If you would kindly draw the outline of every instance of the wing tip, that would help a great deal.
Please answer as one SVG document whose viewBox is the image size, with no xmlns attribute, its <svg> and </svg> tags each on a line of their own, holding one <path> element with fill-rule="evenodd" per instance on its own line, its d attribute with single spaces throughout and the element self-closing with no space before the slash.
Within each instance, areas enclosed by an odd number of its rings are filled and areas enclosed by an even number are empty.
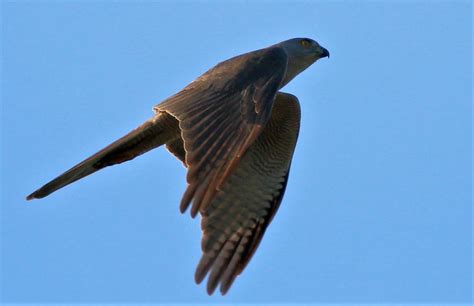
<svg viewBox="0 0 474 306">
<path fill-rule="evenodd" d="M 194 195 L 195 189 L 195 185 L 189 185 L 189 183 L 185 191 L 181 200 L 179 208 L 181 213 L 183 213 L 186 211 L 189 206 Z"/>
<path fill-rule="evenodd" d="M 210 297 L 213 294 L 219 283 L 218 284 L 218 280 L 216 280 L 208 279 L 207 285 L 206 288 L 207 293 Z"/>
<path fill-rule="evenodd" d="M 226 295 L 229 290 L 231 286 L 231 284 L 225 285 L 221 284 L 220 288 L 220 292 L 222 296 Z"/>
</svg>

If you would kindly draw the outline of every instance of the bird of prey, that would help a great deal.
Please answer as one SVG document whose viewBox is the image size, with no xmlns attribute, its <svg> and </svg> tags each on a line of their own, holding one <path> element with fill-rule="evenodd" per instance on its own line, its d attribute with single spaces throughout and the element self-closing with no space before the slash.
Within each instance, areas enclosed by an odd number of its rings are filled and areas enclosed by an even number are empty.
<svg viewBox="0 0 474 306">
<path fill-rule="evenodd" d="M 153 149 L 163 145 L 187 167 L 187 186 L 180 204 L 180 211 L 185 212 L 190 205 L 191 217 L 201 214 L 202 240 L 202 255 L 195 272 L 195 281 L 199 284 L 208 274 L 207 291 L 210 296 L 220 284 L 221 295 L 227 292 L 237 276 L 244 270 L 257 248 L 268 226 L 279 207 L 286 187 L 292 158 L 300 127 L 300 107 L 297 97 L 279 90 L 300 73 L 319 59 L 329 56 L 329 52 L 315 41 L 307 38 L 294 38 L 262 49 L 240 55 L 220 63 L 203 74 L 177 93 L 154 107 L 154 116 L 134 130 L 54 179 L 28 196 L 28 200 L 45 197 L 57 190 L 103 168 L 130 160 Z"/>
</svg>

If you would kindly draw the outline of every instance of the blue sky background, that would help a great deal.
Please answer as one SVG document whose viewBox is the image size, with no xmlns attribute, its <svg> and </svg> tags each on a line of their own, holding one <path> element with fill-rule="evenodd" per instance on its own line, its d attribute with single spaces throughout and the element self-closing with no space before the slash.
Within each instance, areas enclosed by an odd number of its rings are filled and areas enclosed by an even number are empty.
<svg viewBox="0 0 474 306">
<path fill-rule="evenodd" d="M 410 2 L 406 1 L 232 2 L 130 2 L 62 1 L 48 2 L 2 2 L 2 212 L 2 301 L 7 302 L 57 302 L 224 303 L 265 302 L 364 303 L 468 303 L 471 298 L 472 251 L 471 164 L 472 9 L 469 1 Z M 291 82 L 284 90 L 299 96 L 302 109 L 302 125 L 286 196 L 255 257 L 225 298 L 218 295 L 208 297 L 203 286 L 194 285 L 193 273 L 200 256 L 200 222 L 178 212 L 178 204 L 185 187 L 185 168 L 162 148 L 126 164 L 107 169 L 43 199 L 26 203 L 24 196 L 152 116 L 151 107 L 171 95 L 221 60 L 293 37 L 309 36 L 330 50 L 332 58 L 321 60 Z"/>
</svg>

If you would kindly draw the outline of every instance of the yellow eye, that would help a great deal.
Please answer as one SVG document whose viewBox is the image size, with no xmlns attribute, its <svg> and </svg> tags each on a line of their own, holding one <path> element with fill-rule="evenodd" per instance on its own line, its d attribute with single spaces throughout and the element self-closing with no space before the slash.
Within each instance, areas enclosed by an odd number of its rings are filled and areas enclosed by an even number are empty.
<svg viewBox="0 0 474 306">
<path fill-rule="evenodd" d="M 301 45 L 306 48 L 310 46 L 311 44 L 311 42 L 307 39 L 302 39 L 300 42 Z"/>
</svg>

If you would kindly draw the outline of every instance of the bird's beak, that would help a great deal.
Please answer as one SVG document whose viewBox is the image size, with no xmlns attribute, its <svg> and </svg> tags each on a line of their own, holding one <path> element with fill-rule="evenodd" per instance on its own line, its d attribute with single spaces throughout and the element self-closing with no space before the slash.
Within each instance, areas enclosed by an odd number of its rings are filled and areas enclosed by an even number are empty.
<svg viewBox="0 0 474 306">
<path fill-rule="evenodd" d="M 320 47 L 320 49 L 318 53 L 319 53 L 319 57 L 321 58 L 328 57 L 329 59 L 330 55 L 330 54 L 328 50 L 323 47 Z"/>
</svg>

